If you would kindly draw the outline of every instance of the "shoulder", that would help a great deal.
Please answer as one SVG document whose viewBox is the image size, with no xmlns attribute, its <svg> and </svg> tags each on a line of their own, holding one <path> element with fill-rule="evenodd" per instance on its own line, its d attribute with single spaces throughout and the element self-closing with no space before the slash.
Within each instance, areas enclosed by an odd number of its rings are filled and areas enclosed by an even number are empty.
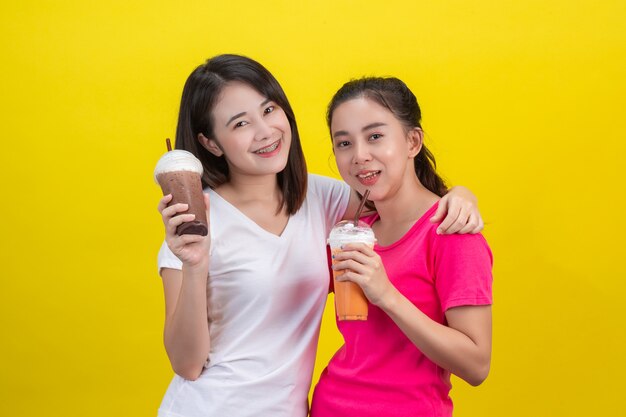
<svg viewBox="0 0 626 417">
<path fill-rule="evenodd" d="M 314 174 L 308 174 L 308 182 L 307 197 L 303 207 L 307 208 L 311 215 L 319 216 L 321 220 L 325 222 L 326 226 L 326 231 L 329 231 L 333 224 L 340 220 L 346 211 L 350 198 L 351 189 L 343 182 L 336 179 Z"/>
<path fill-rule="evenodd" d="M 421 230 L 425 233 L 433 248 L 440 251 L 464 251 L 473 248 L 490 251 L 486 240 L 481 233 L 473 234 L 437 234 L 437 229 L 440 223 L 434 223 L 428 220 L 435 213 L 439 205 L 439 198 L 428 211 L 424 215 L 421 224 Z"/>
<path fill-rule="evenodd" d="M 317 192 L 330 192 L 335 189 L 341 190 L 348 189 L 349 191 L 349 187 L 342 181 L 329 177 L 316 174 L 308 174 L 308 186 L 310 191 Z"/>
<path fill-rule="evenodd" d="M 319 199 L 325 201 L 338 201 L 349 200 L 350 194 L 350 187 L 342 181 L 332 178 L 315 174 L 308 174 L 308 186 L 307 197 Z"/>
<path fill-rule="evenodd" d="M 481 233 L 475 234 L 462 234 L 440 235 L 436 234 L 436 227 L 434 227 L 428 232 L 432 242 L 433 251 L 436 257 L 442 260 L 444 259 L 449 260 L 453 258 L 459 259 L 463 262 L 476 261 L 482 261 L 493 264 L 493 256 L 490 248 L 485 238 Z"/>
<path fill-rule="evenodd" d="M 456 234 L 452 235 L 437 235 L 433 238 L 434 244 L 434 256 L 430 260 L 436 287 L 443 312 L 453 307 L 472 305 L 487 305 L 492 304 L 493 258 L 491 250 L 482 234 L 467 234 L 461 235 Z"/>
</svg>

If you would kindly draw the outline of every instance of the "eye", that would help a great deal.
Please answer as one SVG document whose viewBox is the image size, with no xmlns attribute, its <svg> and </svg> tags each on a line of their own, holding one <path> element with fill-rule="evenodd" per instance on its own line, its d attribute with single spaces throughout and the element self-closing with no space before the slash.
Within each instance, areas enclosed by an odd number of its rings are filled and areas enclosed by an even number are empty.
<svg viewBox="0 0 626 417">
<path fill-rule="evenodd" d="M 264 109 L 264 113 L 267 114 L 271 113 L 275 110 L 275 106 L 271 105 Z"/>
<path fill-rule="evenodd" d="M 335 143 L 335 147 L 338 148 L 343 148 L 350 145 L 350 142 L 346 140 L 342 140 L 344 141 L 338 141 Z"/>
<path fill-rule="evenodd" d="M 237 128 L 242 127 L 248 124 L 248 122 L 246 121 L 241 121 L 237 122 L 234 126 L 234 128 Z"/>
<path fill-rule="evenodd" d="M 377 133 L 373 133 L 375 134 L 370 135 L 370 139 L 373 140 L 378 140 L 378 139 L 382 138 L 382 134 Z"/>
</svg>

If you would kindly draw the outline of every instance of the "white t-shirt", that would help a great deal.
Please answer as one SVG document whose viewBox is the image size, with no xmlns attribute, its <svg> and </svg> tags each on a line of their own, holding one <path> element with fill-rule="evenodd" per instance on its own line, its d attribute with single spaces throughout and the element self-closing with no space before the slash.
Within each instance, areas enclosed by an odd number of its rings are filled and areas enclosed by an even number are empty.
<svg viewBox="0 0 626 417">
<path fill-rule="evenodd" d="M 249 416 L 290 417 L 306 417 L 308 412 L 308 398 L 315 358 L 321 318 L 329 288 L 329 274 L 325 240 L 331 228 L 344 215 L 350 196 L 349 187 L 337 180 L 309 174 L 307 196 L 301 209 L 290 218 L 281 236 L 267 232 L 212 190 L 208 189 L 211 203 L 210 217 L 211 251 L 209 277 L 207 288 L 211 345 L 208 362 L 197 381 L 189 381 L 175 374 L 159 409 L 159 417 L 245 417 Z M 182 264 L 164 242 L 158 257 L 159 268 L 182 269 Z"/>
</svg>

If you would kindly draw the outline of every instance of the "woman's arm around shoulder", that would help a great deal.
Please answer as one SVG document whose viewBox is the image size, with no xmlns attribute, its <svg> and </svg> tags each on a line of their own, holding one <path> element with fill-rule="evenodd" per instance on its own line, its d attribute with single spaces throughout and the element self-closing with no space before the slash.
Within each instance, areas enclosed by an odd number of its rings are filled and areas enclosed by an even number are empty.
<svg viewBox="0 0 626 417">
<path fill-rule="evenodd" d="M 468 188 L 461 186 L 455 186 L 449 190 L 447 194 L 442 197 L 439 203 L 436 213 L 431 217 L 430 221 L 434 223 L 441 222 L 437 229 L 437 234 L 465 234 L 469 233 L 474 234 L 479 233 L 484 227 L 484 223 L 478 209 L 478 202 L 476 197 Z"/>
<path fill-rule="evenodd" d="M 431 217 L 430 221 L 434 223 L 442 222 L 437 229 L 437 234 L 475 234 L 480 232 L 484 227 L 484 223 L 478 209 L 477 197 L 468 189 L 462 186 L 455 186 L 449 190 L 449 192 L 440 199 L 436 213 Z M 355 190 L 351 190 L 349 202 L 343 217 L 344 220 L 353 218 L 360 203 L 360 197 Z M 366 209 L 362 214 L 362 216 L 374 213 Z"/>
</svg>

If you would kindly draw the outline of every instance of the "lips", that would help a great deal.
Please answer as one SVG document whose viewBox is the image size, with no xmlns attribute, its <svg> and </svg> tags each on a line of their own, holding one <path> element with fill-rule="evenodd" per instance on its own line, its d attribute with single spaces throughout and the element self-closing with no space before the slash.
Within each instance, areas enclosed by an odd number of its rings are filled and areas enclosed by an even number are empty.
<svg viewBox="0 0 626 417">
<path fill-rule="evenodd" d="M 370 186 L 376 183 L 382 171 L 378 170 L 360 170 L 356 175 L 357 180 L 363 185 Z"/>
<path fill-rule="evenodd" d="M 254 153 L 261 156 L 272 156 L 277 153 L 280 149 L 280 140 L 277 140 L 277 141 L 268 146 L 259 149 L 253 152 Z"/>
</svg>

